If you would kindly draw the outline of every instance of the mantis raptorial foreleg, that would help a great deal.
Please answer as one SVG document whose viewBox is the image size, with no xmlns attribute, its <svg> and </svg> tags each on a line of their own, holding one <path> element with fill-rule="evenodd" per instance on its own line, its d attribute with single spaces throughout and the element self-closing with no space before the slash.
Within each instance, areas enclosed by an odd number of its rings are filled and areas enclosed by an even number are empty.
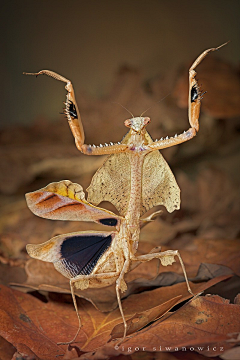
<svg viewBox="0 0 240 360">
<path fill-rule="evenodd" d="M 65 90 L 66 88 L 67 92 L 64 112 L 68 120 L 69 125 L 75 140 L 76 146 L 78 150 L 85 154 L 90 155 L 104 155 L 123 152 L 127 146 L 120 143 L 116 144 L 112 143 L 98 146 L 92 145 L 94 146 L 84 144 L 85 136 L 81 119 L 77 104 L 73 87 L 71 81 L 60 75 L 52 71 L 48 70 L 42 70 L 36 73 L 23 73 L 26 75 L 35 75 L 33 76 L 45 75 L 49 76 L 55 79 L 66 83 Z"/>
<path fill-rule="evenodd" d="M 128 147 L 120 142 L 116 144 L 111 143 L 98 146 L 84 144 L 85 137 L 82 123 L 75 96 L 73 87 L 71 81 L 60 75 L 50 70 L 42 70 L 36 73 L 23 73 L 27 75 L 47 75 L 55 79 L 66 83 L 65 89 L 67 89 L 66 106 L 64 111 L 67 117 L 69 125 L 75 140 L 76 146 L 82 153 L 89 155 L 98 155 L 117 154 L 126 151 Z M 199 121 L 198 123 L 202 94 L 199 88 L 199 86 L 195 77 L 196 73 L 195 69 L 210 52 L 215 51 L 227 44 L 226 42 L 218 47 L 205 50 L 193 63 L 189 70 L 189 98 L 188 102 L 189 112 L 189 122 L 191 126 L 188 130 L 181 134 L 173 137 L 162 139 L 149 145 L 149 150 L 159 150 L 183 143 L 193 138 L 199 129 Z"/>
<path fill-rule="evenodd" d="M 192 65 L 189 70 L 189 85 L 188 112 L 189 122 L 191 126 L 188 130 L 178 136 L 177 134 L 173 137 L 159 140 L 148 146 L 153 150 L 159 150 L 180 144 L 187 141 L 191 139 L 195 136 L 199 129 L 199 118 L 200 110 L 202 95 L 203 95 L 200 90 L 198 83 L 195 77 L 196 73 L 195 69 L 201 62 L 210 52 L 215 51 L 227 44 L 226 42 L 218 47 L 206 50 L 196 59 Z"/>
</svg>

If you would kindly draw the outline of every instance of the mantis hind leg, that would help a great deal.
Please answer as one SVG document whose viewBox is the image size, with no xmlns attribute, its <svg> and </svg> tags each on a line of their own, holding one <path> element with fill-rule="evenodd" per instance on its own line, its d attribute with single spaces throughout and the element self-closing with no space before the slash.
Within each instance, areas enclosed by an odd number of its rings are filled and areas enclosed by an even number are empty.
<svg viewBox="0 0 240 360">
<path fill-rule="evenodd" d="M 128 272 L 130 264 L 130 260 L 128 259 L 127 259 L 124 264 L 120 274 L 116 282 L 116 291 L 119 309 L 122 317 L 124 328 L 123 338 L 122 338 L 120 342 L 124 341 L 125 337 L 126 339 L 127 331 L 127 323 L 124 314 L 121 301 L 120 292 L 120 291 L 123 292 L 127 290 L 127 286 L 124 280 L 124 276 L 126 272 Z"/>
<path fill-rule="evenodd" d="M 108 273 L 95 274 L 87 275 L 79 275 L 78 277 L 70 279 L 70 285 L 71 293 L 75 310 L 78 318 L 78 329 L 75 335 L 71 341 L 65 342 L 60 342 L 56 344 L 61 345 L 67 345 L 71 344 L 75 342 L 80 331 L 82 329 L 82 330 L 86 336 L 87 338 L 87 336 L 82 328 L 82 325 L 80 314 L 79 315 L 76 298 L 74 290 L 74 283 L 79 282 L 77 283 L 81 283 L 81 281 L 85 282 L 82 287 L 80 285 L 79 288 L 85 289 L 83 288 L 88 288 L 88 285 L 86 285 L 86 281 L 93 279 L 97 279 L 98 280 L 111 278 L 119 275 L 119 273 L 117 272 L 110 272 Z"/>
<path fill-rule="evenodd" d="M 172 265 L 173 261 L 174 263 L 175 261 L 174 257 L 177 256 L 180 262 L 183 272 L 188 290 L 190 294 L 194 296 L 194 295 L 190 287 L 186 271 L 185 266 L 181 257 L 178 251 L 179 250 L 167 250 L 167 251 L 156 253 L 148 253 L 150 254 L 136 256 L 131 259 L 133 261 L 138 261 L 142 262 L 149 261 L 156 258 L 160 260 L 162 265 L 165 266 Z"/>
<path fill-rule="evenodd" d="M 82 325 L 80 316 L 78 310 L 77 306 L 76 297 L 74 291 L 74 282 L 72 280 L 74 279 L 70 279 L 70 285 L 71 293 L 74 305 L 75 310 L 77 314 L 79 324 L 78 329 L 74 337 L 71 341 L 67 342 L 60 342 L 56 344 L 59 345 L 68 345 L 74 342 L 75 342 L 76 339 L 81 329 Z"/>
</svg>

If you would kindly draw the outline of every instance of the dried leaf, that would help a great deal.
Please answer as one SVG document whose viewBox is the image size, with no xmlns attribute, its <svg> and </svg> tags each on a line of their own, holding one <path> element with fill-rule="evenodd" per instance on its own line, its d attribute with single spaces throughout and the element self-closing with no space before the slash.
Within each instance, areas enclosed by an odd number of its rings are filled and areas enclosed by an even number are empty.
<svg viewBox="0 0 240 360">
<path fill-rule="evenodd" d="M 163 316 L 166 312 L 170 311 L 171 308 L 177 304 L 182 297 L 183 296 L 179 295 L 165 302 L 158 306 L 152 308 L 141 313 L 137 313 L 129 319 L 127 321 L 127 335 L 131 334 L 142 328 L 147 324 L 159 317 Z M 124 331 L 124 327 L 123 324 L 117 324 L 113 329 L 111 333 L 111 337 L 114 338 L 121 338 L 122 335 Z"/>
<path fill-rule="evenodd" d="M 52 360 L 57 355 L 64 354 L 63 350 L 56 345 L 53 341 L 44 334 L 44 330 L 39 329 L 38 316 L 38 310 L 42 311 L 43 309 L 39 310 L 41 302 L 24 294 L 7 288 L 8 287 L 1 286 L 0 309 L 1 309 L 0 316 L 0 324 L 1 322 L 0 335 L 13 345 L 18 351 L 24 355 L 34 355 L 38 358 L 46 360 Z M 42 312 L 42 320 L 47 321 L 47 317 L 43 318 L 47 315 Z M 52 332 L 56 332 L 56 328 L 52 327 Z"/>
<path fill-rule="evenodd" d="M 1 286 L 0 311 L 0 322 L 2 325 L 0 329 L 0 335 L 15 346 L 19 352 L 21 351 L 26 354 L 34 354 L 42 359 L 52 359 L 53 356 L 63 354 L 64 346 L 57 346 L 55 343 L 69 340 L 74 336 L 78 326 L 78 322 L 76 314 L 72 305 L 57 303 L 51 301 L 47 304 L 29 295 Z M 106 343 L 114 326 L 122 322 L 122 318 L 118 309 L 111 312 L 106 315 L 98 311 L 88 302 L 80 300 L 79 310 L 83 324 L 83 329 L 80 333 L 77 340 L 77 345 L 84 351 L 92 351 Z M 183 295 L 179 301 L 183 301 L 191 296 L 186 289 L 186 284 L 181 283 L 170 287 L 162 288 L 151 291 L 151 297 L 148 292 L 130 296 L 123 302 L 123 308 L 127 319 L 137 313 L 145 313 L 141 325 L 142 326 L 147 325 L 152 318 L 162 315 L 161 303 L 165 303 L 170 299 Z M 191 284 L 193 291 L 197 293 L 228 277 L 220 277 L 203 284 Z M 167 312 L 172 306 L 171 301 L 167 304 L 163 305 Z M 15 326 L 17 330 L 13 333 L 11 329 Z M 150 310 L 157 305 L 158 309 Z"/>
<path fill-rule="evenodd" d="M 182 348 L 187 347 L 207 356 L 214 356 L 222 354 L 226 350 L 234 346 L 234 343 L 228 342 L 229 338 L 228 333 L 239 333 L 240 327 L 240 305 L 229 304 L 226 300 L 217 296 L 207 296 L 203 297 L 199 297 L 189 302 L 174 313 L 167 315 L 155 323 L 137 333 L 120 345 L 114 348 L 125 354 L 129 353 L 130 347 L 133 353 L 137 347 L 146 351 L 173 351 L 182 350 Z"/>
<path fill-rule="evenodd" d="M 169 352 L 145 352 L 136 350 L 136 352 L 129 355 L 125 355 L 121 354 L 113 348 L 109 346 L 104 346 L 96 351 L 96 353 L 92 355 L 88 353 L 84 355 L 82 355 L 81 360 L 94 360 L 105 359 L 114 360 L 118 355 L 117 360 L 140 360 L 138 359 L 145 360 L 206 360 L 206 357 L 197 353 L 193 351 L 186 350 L 182 351 L 175 351 L 171 353 Z M 208 360 L 220 360 L 220 357 L 208 357 Z"/>
<path fill-rule="evenodd" d="M 16 351 L 16 348 L 10 343 L 2 337 L 0 335 L 0 359 L 3 360 L 12 359 L 13 356 Z"/>
<path fill-rule="evenodd" d="M 175 305 L 180 303 L 190 298 L 191 296 L 187 290 L 186 284 L 181 283 L 173 286 L 167 287 L 162 287 L 151 291 L 151 293 L 147 292 L 144 292 L 140 294 L 130 296 L 129 301 L 135 303 L 135 312 L 138 308 L 142 309 L 141 313 L 137 313 L 131 318 L 127 322 L 130 327 L 129 333 L 131 333 L 142 328 L 148 324 L 153 320 L 158 318 L 162 316 L 167 312 Z M 221 281 L 228 279 L 228 276 L 220 276 L 220 277 L 213 279 L 206 283 L 199 284 L 195 284 L 191 283 L 191 288 L 194 294 L 198 294 L 210 287 Z M 120 324 L 115 327 L 111 333 L 112 337 L 119 335 L 121 329 L 123 329 L 123 324 Z M 150 308 L 150 310 L 142 310 L 145 308 Z M 159 306 L 159 299 L 161 299 L 161 303 Z M 136 303 L 140 304 L 136 307 Z M 127 301 L 125 299 L 124 305 Z M 134 302 L 134 298 L 136 299 Z"/>
</svg>

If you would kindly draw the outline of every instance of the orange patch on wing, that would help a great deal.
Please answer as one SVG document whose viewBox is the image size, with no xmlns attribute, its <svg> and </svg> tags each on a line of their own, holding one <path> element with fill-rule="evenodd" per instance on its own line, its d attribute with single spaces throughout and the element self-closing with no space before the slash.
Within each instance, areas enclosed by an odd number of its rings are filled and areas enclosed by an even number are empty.
<svg viewBox="0 0 240 360">
<path fill-rule="evenodd" d="M 44 253 L 48 253 L 54 246 L 54 242 L 52 241 L 48 243 L 43 246 L 42 245 L 41 252 Z"/>
<path fill-rule="evenodd" d="M 27 200 L 33 203 L 39 202 L 38 201 L 39 197 L 40 199 L 41 194 L 34 192 L 26 194 L 26 196 Z"/>
<path fill-rule="evenodd" d="M 60 202 L 61 200 L 56 194 L 50 193 L 48 194 L 50 195 L 38 201 L 38 203 L 36 203 L 36 205 L 45 206 L 47 202 L 48 205 L 54 205 L 56 203 Z"/>
<path fill-rule="evenodd" d="M 63 213 L 63 215 L 66 211 L 69 212 L 78 212 L 84 210 L 87 212 L 87 210 L 83 204 L 79 203 L 70 203 L 65 205 L 64 205 L 57 208 L 52 211 L 48 211 L 49 214 L 53 214 Z"/>
</svg>

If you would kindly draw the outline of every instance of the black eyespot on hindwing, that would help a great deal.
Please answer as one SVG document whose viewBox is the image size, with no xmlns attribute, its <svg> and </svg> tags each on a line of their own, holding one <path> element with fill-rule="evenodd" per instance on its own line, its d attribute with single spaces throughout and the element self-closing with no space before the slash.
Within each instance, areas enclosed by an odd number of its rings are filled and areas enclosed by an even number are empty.
<svg viewBox="0 0 240 360">
<path fill-rule="evenodd" d="M 117 219 L 111 218 L 106 218 L 104 219 L 100 219 L 99 222 L 100 223 L 103 225 L 111 226 L 115 227 L 117 225 L 118 221 Z"/>
<path fill-rule="evenodd" d="M 68 236 L 63 242 L 60 249 L 61 259 L 60 261 L 67 272 L 73 277 L 80 275 L 89 275 L 93 270 L 97 262 L 104 253 L 109 247 L 112 241 L 112 234 L 108 235 L 104 234 L 82 234 L 78 235 Z"/>
<path fill-rule="evenodd" d="M 191 103 L 195 101 L 196 100 L 197 100 L 199 93 L 198 89 L 196 85 L 192 85 L 194 86 L 191 88 Z"/>
</svg>

